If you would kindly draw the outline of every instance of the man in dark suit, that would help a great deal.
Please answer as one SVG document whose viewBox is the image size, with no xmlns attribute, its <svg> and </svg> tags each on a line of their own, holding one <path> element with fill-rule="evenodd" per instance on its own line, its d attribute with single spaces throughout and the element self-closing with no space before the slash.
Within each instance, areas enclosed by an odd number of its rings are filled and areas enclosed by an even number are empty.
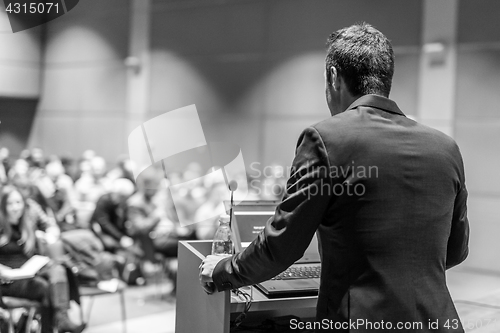
<svg viewBox="0 0 500 333">
<path fill-rule="evenodd" d="M 326 98 L 333 117 L 305 129 L 299 139 L 286 194 L 262 233 L 245 251 L 224 259 L 209 255 L 200 266 L 200 282 L 207 292 L 226 290 L 267 280 L 285 269 L 302 255 L 316 231 L 322 260 L 321 283 L 317 306 L 317 329 L 358 332 L 431 332 L 464 332 L 446 285 L 445 270 L 462 262 L 467 257 L 469 228 L 466 213 L 466 191 L 462 158 L 459 149 L 453 139 L 406 117 L 389 95 L 394 67 L 394 58 L 390 41 L 371 25 L 361 24 L 339 30 L 329 37 L 326 63 Z"/>
</svg>

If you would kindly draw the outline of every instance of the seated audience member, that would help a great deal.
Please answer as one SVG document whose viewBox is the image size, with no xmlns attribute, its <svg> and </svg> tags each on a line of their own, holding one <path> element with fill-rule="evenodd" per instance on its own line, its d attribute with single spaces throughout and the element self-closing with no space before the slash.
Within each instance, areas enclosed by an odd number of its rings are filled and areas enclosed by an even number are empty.
<svg viewBox="0 0 500 333">
<path fill-rule="evenodd" d="M 70 293 L 68 280 L 65 268 L 54 262 L 50 262 L 39 271 L 34 278 L 9 281 L 5 284 L 0 285 L 2 295 L 29 299 L 41 302 L 42 306 L 42 333 L 51 333 L 56 327 L 60 333 L 68 332 L 77 333 L 83 331 L 85 325 L 75 325 L 68 316 Z M 31 257 L 38 252 L 35 234 L 35 222 L 32 208 L 28 206 L 20 191 L 10 185 L 2 190 L 0 201 L 0 264 L 13 268 L 19 268 Z"/>
<path fill-rule="evenodd" d="M 31 169 L 32 168 L 39 169 L 43 169 L 45 166 L 45 158 L 44 153 L 42 149 L 37 147 L 33 147 L 35 148 L 32 148 L 27 159 L 30 164 Z"/>
<path fill-rule="evenodd" d="M 1 162 L 0 164 L 0 185 L 7 183 L 7 172 L 3 164 Z"/>
<path fill-rule="evenodd" d="M 77 159 L 75 174 L 73 178 L 75 182 L 79 179 L 85 174 L 90 172 L 91 167 L 90 162 L 96 155 L 95 151 L 91 150 L 87 150 L 82 153 L 82 154 L 78 160 Z"/>
<path fill-rule="evenodd" d="M 10 153 L 7 147 L 1 147 L 0 150 L 0 185 L 6 183 L 8 179 L 7 177 L 10 167 L 10 162 L 9 155 Z"/>
<path fill-rule="evenodd" d="M 81 176 L 75 183 L 75 187 L 77 195 L 77 199 L 82 202 L 87 202 L 95 204 L 101 195 L 109 191 L 109 182 L 107 177 L 105 177 L 106 169 L 106 164 L 105 159 L 99 156 L 96 156 L 88 161 L 86 160 L 82 161 L 81 166 L 83 168 Z"/>
<path fill-rule="evenodd" d="M 61 232 L 48 201 L 44 194 L 40 190 L 38 186 L 32 184 L 26 175 L 14 174 L 12 178 L 12 183 L 20 192 L 26 200 L 26 204 L 29 208 L 31 212 L 36 232 L 35 232 L 40 250 L 52 259 L 59 261 L 62 261 L 64 257 L 64 252 L 63 245 L 60 239 Z M 45 185 L 51 185 L 51 180 Z M 47 189 L 46 189 L 45 193 L 52 191 Z"/>
<path fill-rule="evenodd" d="M 79 177 L 75 182 L 76 206 L 79 226 L 86 228 L 89 227 L 90 218 L 95 209 L 95 205 L 98 199 L 105 193 L 109 191 L 109 184 L 108 179 L 104 177 L 106 169 L 106 162 L 102 157 L 96 156 L 91 157 L 94 151 L 86 151 L 83 158 L 79 164 L 81 173 Z"/>
<path fill-rule="evenodd" d="M 61 156 L 60 159 L 61 164 L 63 165 L 64 171 L 65 174 L 70 177 L 73 182 L 73 186 L 77 178 L 79 172 L 78 169 L 78 165 L 75 160 L 72 157 L 68 156 Z"/>
<path fill-rule="evenodd" d="M 53 184 L 54 186 L 53 190 L 47 199 L 47 202 L 53 213 L 58 225 L 62 232 L 75 229 L 78 227 L 76 222 L 76 208 L 77 204 L 76 200 L 76 196 L 74 192 L 74 184 L 72 179 L 64 173 L 64 167 L 60 160 L 54 160 L 49 163 L 45 167 L 48 178 Z"/>
<path fill-rule="evenodd" d="M 172 201 L 168 194 L 166 187 L 161 185 L 162 182 L 167 181 L 154 172 L 145 171 L 144 173 L 150 172 L 139 179 L 137 185 L 138 191 L 127 200 L 127 217 L 131 233 L 141 241 L 142 246 L 146 246 L 152 244 L 154 251 L 161 253 L 167 257 L 177 257 L 177 244 L 180 239 L 194 239 L 194 228 L 180 227 L 173 206 Z"/>
<path fill-rule="evenodd" d="M 105 251 L 102 243 L 89 229 L 77 229 L 70 230 L 61 234 L 61 238 L 64 249 L 68 256 L 66 263 L 71 266 L 72 271 L 74 272 L 80 284 L 95 286 L 101 281 L 113 279 L 118 276 L 118 267 L 116 257 L 112 254 Z"/>
<path fill-rule="evenodd" d="M 19 158 L 14 163 L 7 173 L 8 179 L 12 179 L 15 175 L 28 176 L 29 168 L 30 168 L 29 164 L 25 159 Z"/>
<path fill-rule="evenodd" d="M 2 164 L 6 174 L 8 174 L 9 170 L 11 166 L 10 152 L 8 148 L 6 147 L 1 147 L 0 150 L 0 164 Z"/>
<path fill-rule="evenodd" d="M 22 194 L 26 201 L 26 204 L 30 209 L 32 213 L 36 229 L 44 233 L 38 233 L 38 235 L 44 238 L 49 243 L 53 243 L 59 238 L 60 230 L 56 222 L 53 212 L 50 207 L 45 196 L 42 194 L 37 186 L 31 184 L 30 180 L 26 176 L 18 175 L 14 175 L 12 178 L 12 183 Z"/>
<path fill-rule="evenodd" d="M 134 242 L 127 234 L 124 217 L 125 200 L 132 195 L 135 189 L 134 185 L 130 180 L 123 178 L 118 178 L 113 181 L 111 187 L 111 191 L 101 196 L 96 204 L 96 208 L 91 218 L 91 227 L 96 234 L 101 240 L 104 245 L 105 250 L 115 253 L 117 250 L 130 247 Z"/>
</svg>

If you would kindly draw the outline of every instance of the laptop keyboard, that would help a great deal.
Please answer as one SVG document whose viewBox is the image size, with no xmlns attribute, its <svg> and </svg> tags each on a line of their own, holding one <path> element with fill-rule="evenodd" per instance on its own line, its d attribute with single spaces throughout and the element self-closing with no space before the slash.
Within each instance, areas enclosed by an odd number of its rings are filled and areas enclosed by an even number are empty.
<svg viewBox="0 0 500 333">
<path fill-rule="evenodd" d="M 317 265 L 305 265 L 303 266 L 299 265 L 295 265 L 287 269 L 270 280 L 284 280 L 301 279 L 320 278 L 321 269 L 321 265 L 319 264 Z"/>
</svg>

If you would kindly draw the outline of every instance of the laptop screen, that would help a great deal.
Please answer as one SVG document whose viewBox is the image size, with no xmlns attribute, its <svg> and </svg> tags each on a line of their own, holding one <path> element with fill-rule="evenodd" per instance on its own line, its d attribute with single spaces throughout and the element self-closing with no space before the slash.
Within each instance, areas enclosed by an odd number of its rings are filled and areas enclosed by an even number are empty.
<svg viewBox="0 0 500 333">
<path fill-rule="evenodd" d="M 236 251 L 240 252 L 250 245 L 251 242 L 256 239 L 259 233 L 265 228 L 266 224 L 270 217 L 274 216 L 275 210 L 279 202 L 280 201 L 243 201 L 233 208 L 232 230 L 233 232 Z M 320 260 L 318 248 L 316 233 L 305 252 L 303 257 L 297 261 L 297 263 L 312 262 L 319 262 Z"/>
<path fill-rule="evenodd" d="M 237 224 L 240 238 L 241 246 L 244 249 L 250 245 L 250 244 L 258 235 L 264 229 L 268 219 L 274 215 L 274 211 L 234 211 L 234 218 Z"/>
</svg>

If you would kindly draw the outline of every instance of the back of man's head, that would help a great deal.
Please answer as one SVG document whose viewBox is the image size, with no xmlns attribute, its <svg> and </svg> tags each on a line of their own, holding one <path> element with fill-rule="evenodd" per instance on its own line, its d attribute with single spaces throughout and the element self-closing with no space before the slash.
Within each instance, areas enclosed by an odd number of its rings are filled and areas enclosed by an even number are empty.
<svg viewBox="0 0 500 333">
<path fill-rule="evenodd" d="M 388 97 L 391 89 L 392 80 L 394 69 L 394 56 L 392 46 L 389 40 L 379 31 L 369 24 L 361 23 L 344 28 L 332 33 L 328 39 L 327 44 L 326 71 L 328 76 L 332 65 L 336 68 L 340 75 L 344 80 L 350 92 L 353 96 L 359 96 L 367 94 L 376 94 Z"/>
</svg>

